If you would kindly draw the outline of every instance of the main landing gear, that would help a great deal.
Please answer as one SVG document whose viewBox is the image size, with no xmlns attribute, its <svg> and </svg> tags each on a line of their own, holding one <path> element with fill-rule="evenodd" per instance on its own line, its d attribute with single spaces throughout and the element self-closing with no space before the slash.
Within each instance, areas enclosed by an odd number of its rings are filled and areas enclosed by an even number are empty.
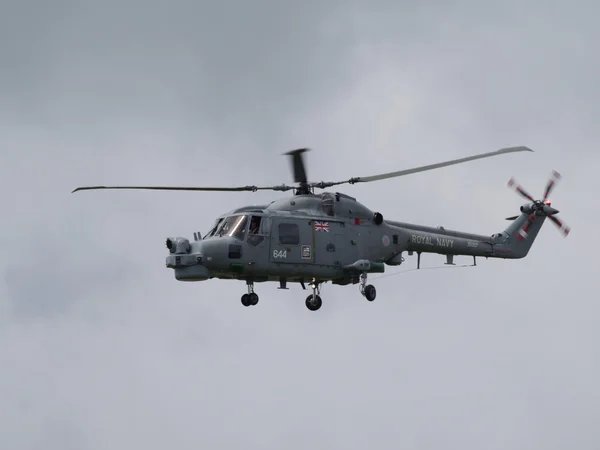
<svg viewBox="0 0 600 450">
<path fill-rule="evenodd" d="M 320 283 L 313 279 L 310 286 L 312 287 L 313 293 L 307 297 L 305 302 L 308 309 L 312 311 L 317 311 L 322 305 L 322 300 L 320 296 Z M 376 296 L 376 290 L 374 286 L 369 284 L 369 285 L 366 284 L 367 280 L 367 273 L 363 272 L 360 276 L 360 285 L 359 289 L 361 293 L 367 300 L 371 302 L 375 300 Z"/>
<path fill-rule="evenodd" d="M 241 303 L 246 307 L 250 306 L 254 306 L 258 304 L 259 299 L 258 295 L 254 292 L 254 286 L 253 282 L 249 281 L 247 281 L 248 290 L 247 294 L 242 295 L 241 299 Z"/>
<path fill-rule="evenodd" d="M 316 311 L 320 309 L 322 305 L 322 300 L 320 296 L 320 288 L 321 282 L 313 279 L 309 286 L 312 288 L 312 294 L 307 297 L 305 303 L 307 308 L 311 311 Z M 367 272 L 360 273 L 360 284 L 359 289 L 362 295 L 370 302 L 374 301 L 376 297 L 376 288 L 372 285 L 367 285 Z M 258 295 L 254 292 L 254 283 L 251 281 L 247 281 L 248 293 L 241 296 L 241 302 L 245 307 L 257 305 L 259 299 Z"/>
<path fill-rule="evenodd" d="M 313 291 L 313 294 L 307 297 L 305 303 L 307 308 L 311 311 L 317 311 L 322 305 L 322 300 L 320 296 L 320 284 L 313 279 L 311 283 L 311 287 Z"/>
<path fill-rule="evenodd" d="M 367 300 L 372 302 L 376 297 L 376 290 L 374 286 L 372 285 L 366 285 L 367 278 L 367 274 L 368 273 L 364 272 L 360 274 L 360 285 L 359 289 L 361 293 Z"/>
</svg>

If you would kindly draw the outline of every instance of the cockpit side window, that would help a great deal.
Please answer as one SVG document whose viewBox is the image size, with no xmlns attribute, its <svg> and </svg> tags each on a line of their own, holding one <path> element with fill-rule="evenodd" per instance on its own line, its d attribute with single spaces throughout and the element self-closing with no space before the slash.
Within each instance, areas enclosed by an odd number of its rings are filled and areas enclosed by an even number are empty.
<svg viewBox="0 0 600 450">
<path fill-rule="evenodd" d="M 255 235 L 259 234 L 261 222 L 261 217 L 259 216 L 252 216 L 250 221 L 249 234 Z"/>
<path fill-rule="evenodd" d="M 248 240 L 247 240 L 250 245 L 255 246 L 259 244 L 264 240 L 265 236 L 265 228 L 263 218 L 264 217 L 253 215 L 250 220 L 250 223 L 248 235 Z"/>
</svg>

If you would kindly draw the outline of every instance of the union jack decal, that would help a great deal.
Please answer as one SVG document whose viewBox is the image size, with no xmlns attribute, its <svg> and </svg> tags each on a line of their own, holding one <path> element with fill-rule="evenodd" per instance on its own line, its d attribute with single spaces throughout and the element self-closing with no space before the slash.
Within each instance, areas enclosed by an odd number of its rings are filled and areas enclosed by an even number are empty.
<svg viewBox="0 0 600 450">
<path fill-rule="evenodd" d="M 328 222 L 324 222 L 316 221 L 314 223 L 314 227 L 315 231 L 328 232 L 329 232 L 329 226 Z"/>
</svg>

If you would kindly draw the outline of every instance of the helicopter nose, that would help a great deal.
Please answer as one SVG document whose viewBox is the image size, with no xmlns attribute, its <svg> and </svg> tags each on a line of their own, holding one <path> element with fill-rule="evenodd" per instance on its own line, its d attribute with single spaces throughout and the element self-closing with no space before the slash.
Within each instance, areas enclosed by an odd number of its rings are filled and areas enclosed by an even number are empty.
<svg viewBox="0 0 600 450">
<path fill-rule="evenodd" d="M 185 238 L 178 237 L 176 238 L 168 238 L 166 244 L 170 254 L 166 257 L 166 266 L 174 270 L 175 278 L 180 281 L 202 281 L 211 278 L 211 271 L 205 264 L 201 251 L 201 247 L 200 243 L 195 241 L 191 243 Z"/>
<path fill-rule="evenodd" d="M 189 282 L 203 281 L 207 280 L 211 278 L 211 273 L 209 269 L 203 265 L 198 264 L 194 265 L 181 267 L 175 267 L 174 272 L 175 278 L 179 281 L 191 281 Z"/>
</svg>

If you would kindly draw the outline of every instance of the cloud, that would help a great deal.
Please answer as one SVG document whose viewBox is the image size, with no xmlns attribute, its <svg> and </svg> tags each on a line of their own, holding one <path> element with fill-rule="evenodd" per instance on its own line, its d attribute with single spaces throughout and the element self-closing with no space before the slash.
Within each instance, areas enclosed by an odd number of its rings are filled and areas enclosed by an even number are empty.
<svg viewBox="0 0 600 450">
<path fill-rule="evenodd" d="M 553 9 L 533 2 L 489 7 L 454 3 L 408 7 L 389 2 L 303 2 L 141 3 L 131 0 L 124 3 L 15 3 L 0 20 L 0 54 L 7 65 L 0 75 L 1 200 L 3 205 L 0 299 L 1 435 L 9 448 L 203 447 L 326 448 L 409 447 L 564 448 L 567 443 L 583 449 L 597 447 L 595 382 L 600 365 L 595 349 L 594 252 L 596 169 L 596 113 L 594 4 Z M 356 286 L 323 288 L 324 305 L 317 314 L 305 309 L 302 288 L 279 291 L 275 285 L 257 285 L 260 302 L 254 309 L 240 306 L 245 284 L 213 280 L 196 284 L 178 283 L 164 264 L 166 237 L 206 231 L 217 215 L 245 203 L 267 203 L 280 193 L 69 192 L 77 186 L 96 184 L 232 185 L 291 183 L 289 165 L 280 153 L 304 145 L 314 149 L 306 156 L 310 178 L 316 181 L 370 175 L 491 150 L 510 145 L 529 145 L 537 152 L 496 158 L 393 180 L 339 188 L 388 218 L 483 233 L 500 231 L 523 202 L 504 186 L 512 174 L 538 196 L 552 168 L 564 174 L 552 200 L 574 232 L 564 241 L 551 224 L 545 226 L 525 261 L 478 260 L 478 267 L 400 272 L 414 268 L 415 256 L 381 278 L 372 277 L 379 294 L 374 303 L 365 302 Z M 443 266 L 440 255 L 423 255 L 424 267 Z"/>
</svg>

